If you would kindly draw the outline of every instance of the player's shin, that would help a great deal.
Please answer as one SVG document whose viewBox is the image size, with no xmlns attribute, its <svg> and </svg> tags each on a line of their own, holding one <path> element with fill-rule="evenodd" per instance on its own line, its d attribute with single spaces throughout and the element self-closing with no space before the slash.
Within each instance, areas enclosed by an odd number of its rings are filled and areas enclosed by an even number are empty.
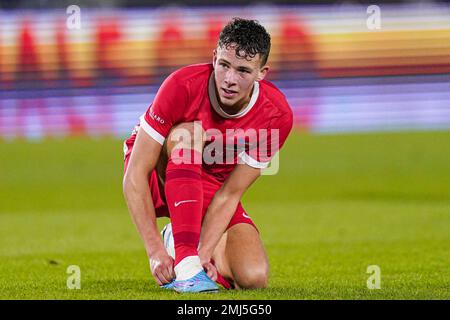
<svg viewBox="0 0 450 320">
<path fill-rule="evenodd" d="M 199 241 L 202 217 L 203 195 L 203 191 L 201 177 L 201 162 L 194 161 L 199 155 L 197 151 L 186 149 L 173 151 L 169 159 L 166 171 L 165 194 L 170 213 L 175 247 L 175 272 L 178 280 L 185 280 L 191 278 L 203 270 L 198 254 L 197 249 Z"/>
</svg>

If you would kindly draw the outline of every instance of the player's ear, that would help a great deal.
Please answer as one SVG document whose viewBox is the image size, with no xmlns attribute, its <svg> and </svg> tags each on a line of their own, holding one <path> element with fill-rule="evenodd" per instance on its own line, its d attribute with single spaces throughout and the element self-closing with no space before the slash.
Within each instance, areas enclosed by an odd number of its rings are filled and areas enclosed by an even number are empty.
<svg viewBox="0 0 450 320">
<path fill-rule="evenodd" d="M 215 68 L 216 63 L 217 59 L 217 49 L 214 49 L 213 52 L 213 67 Z"/>
<path fill-rule="evenodd" d="M 265 65 L 259 70 L 258 74 L 257 81 L 260 81 L 264 79 L 268 72 L 270 67 L 267 64 Z"/>
</svg>

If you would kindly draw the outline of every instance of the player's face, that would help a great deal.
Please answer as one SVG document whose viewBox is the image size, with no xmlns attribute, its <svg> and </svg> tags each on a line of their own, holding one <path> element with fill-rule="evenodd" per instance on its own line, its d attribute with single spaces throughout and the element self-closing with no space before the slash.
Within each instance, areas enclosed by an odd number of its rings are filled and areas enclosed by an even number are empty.
<svg viewBox="0 0 450 320">
<path fill-rule="evenodd" d="M 233 46 L 227 49 L 218 47 L 214 52 L 213 63 L 216 88 L 221 105 L 228 108 L 238 111 L 247 104 L 250 100 L 254 83 L 263 79 L 269 69 L 267 65 L 261 67 L 261 57 L 258 53 L 254 58 L 247 58 L 237 57 Z"/>
</svg>

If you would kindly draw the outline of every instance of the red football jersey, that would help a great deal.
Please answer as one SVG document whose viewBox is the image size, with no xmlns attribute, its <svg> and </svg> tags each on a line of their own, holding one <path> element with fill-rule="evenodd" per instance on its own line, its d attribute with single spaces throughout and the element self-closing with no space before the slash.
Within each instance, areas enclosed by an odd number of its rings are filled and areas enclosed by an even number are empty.
<svg viewBox="0 0 450 320">
<path fill-rule="evenodd" d="M 206 133 L 207 139 L 203 155 L 203 171 L 222 182 L 226 179 L 237 163 L 244 163 L 256 168 L 266 168 L 275 154 L 283 145 L 293 125 L 293 116 L 292 111 L 283 94 L 271 83 L 264 80 L 255 83 L 249 104 L 237 114 L 229 115 L 221 109 L 216 96 L 212 64 L 200 64 L 184 67 L 174 72 L 165 80 L 159 89 L 152 104 L 141 118 L 132 135 L 125 143 L 125 153 L 129 153 L 134 141 L 139 126 L 154 139 L 162 145 L 171 128 L 178 123 L 199 121 Z"/>
</svg>

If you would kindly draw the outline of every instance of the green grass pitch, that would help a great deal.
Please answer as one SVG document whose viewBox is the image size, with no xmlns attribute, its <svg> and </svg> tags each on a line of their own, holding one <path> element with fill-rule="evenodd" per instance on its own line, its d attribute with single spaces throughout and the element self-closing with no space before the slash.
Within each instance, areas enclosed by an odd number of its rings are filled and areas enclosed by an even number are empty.
<svg viewBox="0 0 450 320">
<path fill-rule="evenodd" d="M 274 176 L 263 176 L 244 197 L 244 206 L 258 225 L 268 253 L 271 265 L 269 288 L 255 291 L 221 291 L 216 294 L 183 295 L 159 289 L 151 277 L 144 249 L 126 208 L 121 189 L 122 167 L 122 141 L 111 138 L 92 139 L 86 138 L 55 139 L 38 142 L 13 141 L 0 143 L 0 299 L 450 299 L 450 132 L 382 133 L 370 134 L 314 135 L 295 132 L 290 138 L 280 156 L 280 172 Z M 81 272 L 81 290 L 69 290 L 66 285 L 68 265 L 79 265 Z M 378 265 L 381 270 L 381 289 L 367 289 L 368 265 Z M 168 220 L 158 222 L 161 228 Z"/>
</svg>

